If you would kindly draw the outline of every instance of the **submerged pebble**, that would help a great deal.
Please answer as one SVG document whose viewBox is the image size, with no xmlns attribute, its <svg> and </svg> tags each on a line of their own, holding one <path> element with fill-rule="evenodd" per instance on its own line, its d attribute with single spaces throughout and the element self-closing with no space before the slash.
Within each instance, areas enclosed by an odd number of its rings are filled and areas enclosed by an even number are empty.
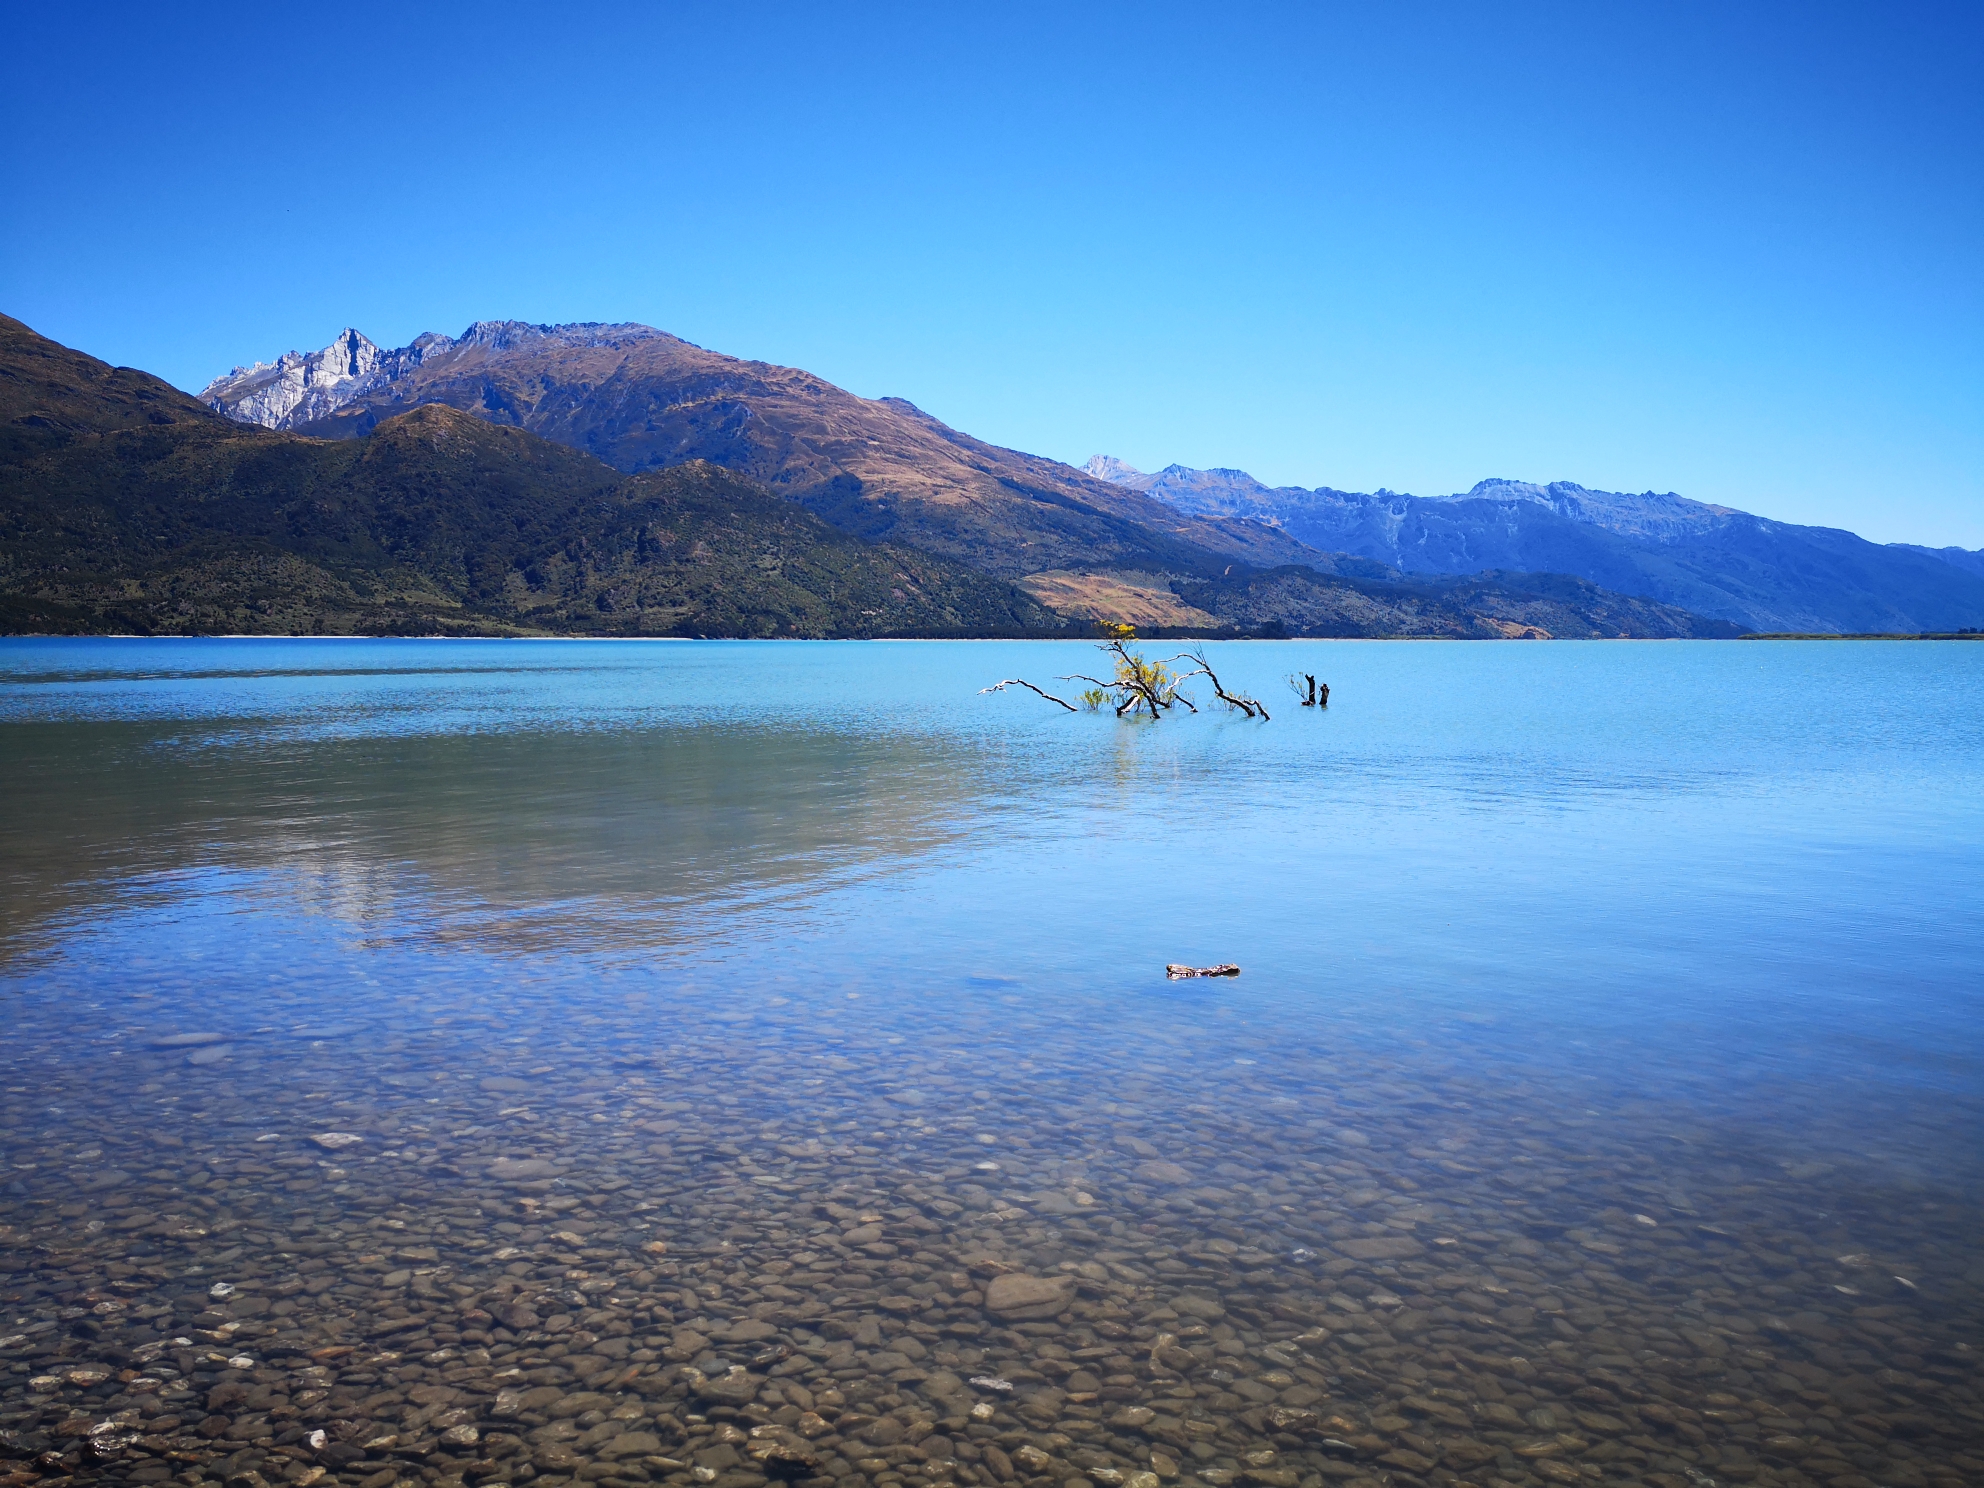
<svg viewBox="0 0 1984 1488">
<path fill-rule="evenodd" d="M 333 1062 L 305 1036 L 194 1075 L 180 1043 L 104 1054 L 96 1067 L 20 1038 L 0 1053 L 8 1182 L 0 1194 L 0 1483 L 647 1485 L 834 1488 L 1460 1488 L 1590 1485 L 1947 1488 L 1984 1481 L 1975 1192 L 1833 1153 L 1793 1155 L 1800 1177 L 1759 1139 L 1627 1089 L 1576 1088 L 1510 1063 L 1490 1077 L 1439 1044 L 1356 1044 L 1338 1030 L 1096 1030 L 1048 1008 L 949 1002 L 863 1026 L 796 990 L 779 1006 L 653 1001 L 483 1011 L 468 994 L 358 1028 Z"/>
</svg>

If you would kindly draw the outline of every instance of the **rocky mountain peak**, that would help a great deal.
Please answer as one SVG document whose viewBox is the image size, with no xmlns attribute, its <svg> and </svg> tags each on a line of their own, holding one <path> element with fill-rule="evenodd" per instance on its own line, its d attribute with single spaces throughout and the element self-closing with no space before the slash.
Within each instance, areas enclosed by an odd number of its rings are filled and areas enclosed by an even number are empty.
<svg viewBox="0 0 1984 1488">
<path fill-rule="evenodd" d="M 287 352 L 272 362 L 236 368 L 201 391 L 200 400 L 236 419 L 273 428 L 285 427 L 327 413 L 347 400 L 344 391 L 365 383 L 378 371 L 383 355 L 379 347 L 355 328 L 345 327 L 325 348 L 312 352 Z"/>
<path fill-rule="evenodd" d="M 655 340 L 688 345 L 656 328 L 630 323 L 536 324 L 512 320 L 475 321 L 458 338 L 427 331 L 404 347 L 385 351 L 355 328 L 344 328 L 328 346 L 313 352 L 290 351 L 272 361 L 236 368 L 201 391 L 201 401 L 232 418 L 277 429 L 296 429 L 328 415 L 384 385 L 396 382 L 417 367 L 474 351 L 497 354 L 544 345 L 573 348 L 620 347 Z"/>
<path fill-rule="evenodd" d="M 1593 491 L 1568 480 L 1541 484 L 1496 478 L 1479 482 L 1465 494 L 1442 499 L 1453 500 L 1482 499 L 1527 501 L 1544 506 L 1567 518 L 1632 536 L 1668 543 L 1722 525 L 1728 518 L 1740 515 L 1736 510 L 1681 497 L 1674 493 L 1628 493 Z"/>
<path fill-rule="evenodd" d="M 544 343 L 575 348 L 615 347 L 653 340 L 680 342 L 678 338 L 652 327 L 636 323 L 585 323 L 541 324 L 510 320 L 474 322 L 453 344 L 459 348 L 476 347 L 494 351 L 512 351 Z"/>
<path fill-rule="evenodd" d="M 1080 469 L 1093 477 L 1134 490 L 1147 491 L 1160 477 L 1145 473 L 1112 456 L 1095 454 Z"/>
</svg>

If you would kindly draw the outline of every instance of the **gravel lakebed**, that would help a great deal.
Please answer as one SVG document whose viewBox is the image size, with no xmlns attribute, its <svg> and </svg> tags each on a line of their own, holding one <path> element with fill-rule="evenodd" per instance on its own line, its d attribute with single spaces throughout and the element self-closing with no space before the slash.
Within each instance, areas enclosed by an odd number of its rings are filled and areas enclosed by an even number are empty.
<svg viewBox="0 0 1984 1488">
<path fill-rule="evenodd" d="M 920 999 L 794 985 L 778 996 L 603 979 L 586 1001 L 476 978 L 395 998 L 359 989 L 330 1017 L 298 986 L 203 1006 L 192 984 L 157 973 L 130 999 L 26 999 L 0 1062 L 0 1488 L 38 1483 L 413 1484 L 1108 1488 L 1606 1484 L 1955 1488 L 1984 1482 L 1976 1188 L 1855 1154 L 1851 1120 L 1786 1108 L 1775 1143 L 1705 1098 L 1590 1077 L 1459 1023 L 1385 1039 L 1172 999 L 1109 1026 L 994 979 Z"/>
</svg>

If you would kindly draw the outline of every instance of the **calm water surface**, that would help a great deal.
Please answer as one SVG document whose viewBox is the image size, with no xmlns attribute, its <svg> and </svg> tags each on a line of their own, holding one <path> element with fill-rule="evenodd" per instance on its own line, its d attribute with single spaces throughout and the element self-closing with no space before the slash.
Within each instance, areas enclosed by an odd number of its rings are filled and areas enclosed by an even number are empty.
<svg viewBox="0 0 1984 1488">
<path fill-rule="evenodd" d="M 1984 1028 L 1984 645 L 1893 643 L 1259 643 L 1213 648 L 1224 678 L 1269 700 L 1270 724 L 1206 710 L 1141 726 L 977 688 L 1097 667 L 1082 645 L 0 640 L 0 1482 L 636 1483 L 1311 1488 L 1333 1483 L 1947 1485 L 1984 1483 Z M 1281 679 L 1299 669 L 1331 682 L 1327 711 L 1299 708 Z M 1167 982 L 1169 962 L 1239 962 L 1239 980 Z"/>
</svg>

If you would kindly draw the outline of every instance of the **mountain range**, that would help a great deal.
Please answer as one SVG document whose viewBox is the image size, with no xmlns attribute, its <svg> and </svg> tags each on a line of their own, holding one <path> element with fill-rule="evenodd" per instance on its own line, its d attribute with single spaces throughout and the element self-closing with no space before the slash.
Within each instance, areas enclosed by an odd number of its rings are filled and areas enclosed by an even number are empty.
<svg viewBox="0 0 1984 1488">
<path fill-rule="evenodd" d="M 264 424 L 231 416 L 134 369 L 112 367 L 0 316 L 0 629 L 18 633 L 511 634 L 818 636 L 1089 634 L 1094 607 L 1050 608 L 1000 574 L 999 545 L 975 566 L 911 544 L 850 533 L 763 483 L 703 458 L 648 462 L 634 474 L 485 413 L 506 384 L 545 387 L 556 379 L 511 357 L 483 379 L 475 412 L 417 397 L 374 411 L 344 396 L 381 369 L 404 369 L 412 357 L 375 357 L 358 338 L 237 375 Z M 981 490 L 979 521 L 1047 533 L 1086 532 L 1165 569 L 1144 577 L 1175 619 L 1206 633 L 1323 629 L 1332 634 L 1704 634 L 1699 617 L 1606 595 L 1592 587 L 1410 583 L 1383 566 L 1344 560 L 1377 578 L 1333 576 L 1296 564 L 1260 570 L 1213 546 L 1328 561 L 1256 523 L 1232 533 L 1098 482 L 1104 502 L 1031 494 L 1014 477 Z M 1251 583 L 1277 573 L 1296 575 L 1289 602 L 1271 614 L 1247 602 Z M 802 464 L 809 452 L 794 430 L 752 434 Z M 871 473 L 886 456 L 915 472 L 915 446 L 868 456 Z M 1233 619 L 1188 605 L 1171 586 L 1187 585 Z M 922 493 L 967 479 L 943 468 L 926 472 Z M 267 424 L 319 428 L 337 416 L 328 439 Z M 566 425 L 608 422 L 575 407 Z M 750 412 L 769 424 L 779 409 L 769 401 Z M 527 354 L 559 339 L 520 337 Z M 1165 526 L 1134 521 L 1147 507 Z M 824 502 L 829 515 L 864 511 Z M 868 510 L 898 495 L 885 486 Z"/>
<path fill-rule="evenodd" d="M 862 538 L 903 542 L 1008 579 L 1079 564 L 1216 573 L 1230 562 L 1265 567 L 1311 557 L 1306 546 L 1259 522 L 1201 517 L 1053 461 L 985 444 L 940 423 L 904 400 L 860 398 L 804 371 L 719 355 L 647 326 L 621 324 L 532 325 L 508 321 L 474 323 L 459 338 L 425 334 L 403 349 L 383 350 L 349 328 L 323 350 L 238 369 L 201 391 L 200 401 L 239 420 L 317 437 L 349 439 L 414 406 L 438 402 L 582 451 L 629 475 L 703 459 L 752 479 Z"/>
<path fill-rule="evenodd" d="M 1763 632 L 1944 632 L 1984 624 L 1984 552 L 1871 543 L 1842 530 L 1783 523 L 1672 494 L 1596 492 L 1566 481 L 1542 485 L 1506 480 L 1485 480 L 1463 494 L 1434 497 L 1266 486 L 1243 471 L 1172 466 L 1151 475 L 1099 454 L 1084 467 L 1091 474 L 1209 519 L 1255 521 L 1319 549 L 1364 557 L 1413 576 L 1457 576 L 1488 570 L 1562 573 Z"/>
<path fill-rule="evenodd" d="M 1510 575 L 1485 577 L 1465 593 L 1444 581 L 1415 584 L 1393 568 L 1331 557 L 1257 519 L 1196 514 L 1061 463 L 988 444 L 947 426 L 900 398 L 862 399 L 804 371 L 724 356 L 649 327 L 625 324 L 536 325 L 478 321 L 457 338 L 428 333 L 399 349 L 383 349 L 350 327 L 323 349 L 238 368 L 201 391 L 201 401 L 235 419 L 319 439 L 359 438 L 408 408 L 440 403 L 583 450 L 629 474 L 702 458 L 763 483 L 852 536 L 902 543 L 1014 581 L 1037 601 L 1076 619 L 1127 620 L 1149 628 L 1280 628 L 1290 633 L 1660 635 L 1722 633 L 1729 630 L 1667 607 Z M 1254 575 L 1295 570 L 1251 596 Z"/>
<path fill-rule="evenodd" d="M 972 439 L 898 398 L 863 399 L 801 370 L 730 358 L 642 325 L 482 323 L 387 350 L 350 328 L 322 349 L 237 368 L 192 398 L 137 370 L 113 368 L 0 316 L 0 625 L 13 630 L 74 630 L 699 635 L 1084 634 L 1095 619 L 1206 633 L 1468 636 L 1731 636 L 1755 624 L 1655 594 L 1646 563 L 1613 562 L 1616 584 L 1567 562 L 1539 564 L 1536 545 L 1450 542 L 1437 564 L 1403 521 L 1418 498 L 1270 490 L 1237 471 L 1139 473 L 1100 457 L 1085 470 Z M 1752 517 L 1671 497 L 1634 498 L 1506 483 L 1493 497 L 1453 498 L 1444 510 L 1524 503 L 1592 542 L 1671 550 Z M 1872 549 L 1977 589 L 1984 576 L 1929 551 Z M 1728 587 L 1696 586 L 1719 605 Z"/>
</svg>

